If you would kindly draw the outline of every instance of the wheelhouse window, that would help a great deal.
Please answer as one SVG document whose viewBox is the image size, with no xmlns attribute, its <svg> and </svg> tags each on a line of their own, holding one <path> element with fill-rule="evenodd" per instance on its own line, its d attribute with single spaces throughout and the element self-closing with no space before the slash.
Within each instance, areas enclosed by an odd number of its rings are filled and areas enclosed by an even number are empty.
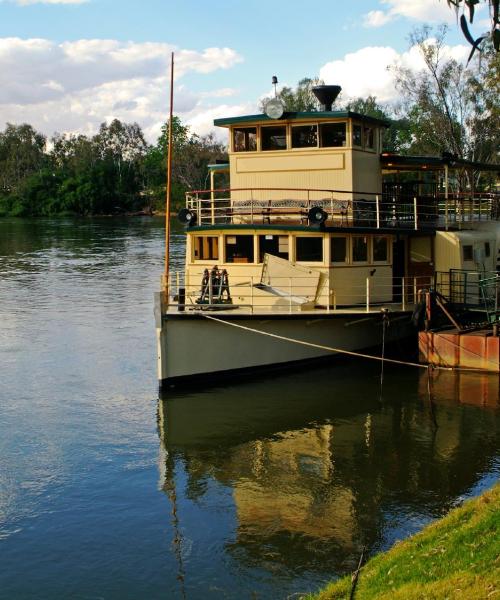
<svg viewBox="0 0 500 600">
<path fill-rule="evenodd" d="M 264 254 L 269 254 L 288 260 L 289 256 L 289 241 L 288 236 L 282 235 L 259 235 L 259 262 L 263 262 L 264 258 Z"/>
<path fill-rule="evenodd" d="M 342 147 L 346 146 L 346 123 L 327 123 L 325 124 L 320 124 L 320 147 Z"/>
<path fill-rule="evenodd" d="M 219 242 L 218 237 L 214 236 L 198 236 L 194 238 L 194 260 L 219 260 Z"/>
<path fill-rule="evenodd" d="M 292 126 L 292 148 L 300 148 L 317 147 L 318 143 L 318 129 L 316 124 L 312 125 L 298 126 Z"/>
<path fill-rule="evenodd" d="M 247 127 L 245 128 L 233 128 L 233 150 L 236 152 L 253 151 L 257 150 L 257 127 Z"/>
<path fill-rule="evenodd" d="M 365 126 L 364 131 L 364 139 L 365 147 L 369 149 L 374 149 L 375 145 L 375 143 L 374 128 L 370 126 Z"/>
<path fill-rule="evenodd" d="M 263 151 L 276 150 L 284 150 L 287 148 L 286 131 L 286 126 L 276 126 L 272 127 L 261 127 L 261 146 Z"/>
<path fill-rule="evenodd" d="M 352 258 L 353 262 L 368 262 L 368 238 L 360 236 L 353 236 L 352 241 Z"/>
<path fill-rule="evenodd" d="M 323 262 L 323 236 L 311 236 L 309 237 L 296 237 L 296 261 L 313 262 Z"/>
<path fill-rule="evenodd" d="M 381 236 L 373 236 L 373 262 L 388 262 L 388 238 Z"/>
<path fill-rule="evenodd" d="M 353 141 L 352 139 L 353 146 L 357 146 L 362 147 L 363 140 L 362 139 L 362 129 L 361 125 L 357 124 L 353 124 Z"/>
<path fill-rule="evenodd" d="M 225 263 L 254 263 L 254 252 L 253 235 L 236 235 L 234 236 L 225 236 Z"/>
<path fill-rule="evenodd" d="M 347 238 L 345 237 L 335 236 L 331 238 L 331 263 L 348 263 L 348 251 Z"/>
</svg>

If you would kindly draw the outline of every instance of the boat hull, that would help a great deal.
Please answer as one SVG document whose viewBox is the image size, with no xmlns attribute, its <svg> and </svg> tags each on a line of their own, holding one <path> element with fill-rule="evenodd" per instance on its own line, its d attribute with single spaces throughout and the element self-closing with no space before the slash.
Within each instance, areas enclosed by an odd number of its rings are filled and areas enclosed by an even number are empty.
<svg viewBox="0 0 500 600">
<path fill-rule="evenodd" d="M 161 386 L 207 383 L 215 381 L 225 381 L 228 376 L 235 376 L 242 373 L 292 367 L 297 365 L 325 360 L 339 354 L 326 349 L 313 347 L 289 341 L 296 340 L 343 350 L 360 351 L 381 346 L 383 333 L 382 316 L 378 314 L 355 313 L 343 314 L 298 314 L 242 315 L 202 311 L 190 313 L 168 313 L 163 315 L 157 324 L 158 358 L 158 373 Z M 386 331 L 386 342 L 388 343 L 415 335 L 408 313 L 391 313 L 389 326 Z"/>
</svg>

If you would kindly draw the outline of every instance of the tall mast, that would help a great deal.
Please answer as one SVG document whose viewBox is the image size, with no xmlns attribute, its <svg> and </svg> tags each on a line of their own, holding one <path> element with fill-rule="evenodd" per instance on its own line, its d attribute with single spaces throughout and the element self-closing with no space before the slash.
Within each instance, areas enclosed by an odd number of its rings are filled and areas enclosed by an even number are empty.
<svg viewBox="0 0 500 600">
<path fill-rule="evenodd" d="M 170 110 L 169 115 L 168 138 L 167 174 L 166 197 L 165 226 L 165 259 L 164 282 L 164 287 L 166 295 L 166 300 L 168 305 L 169 291 L 169 269 L 170 247 L 170 216 L 171 194 L 172 159 L 173 120 L 173 97 L 174 75 L 174 52 L 171 53 L 170 90 Z"/>
</svg>

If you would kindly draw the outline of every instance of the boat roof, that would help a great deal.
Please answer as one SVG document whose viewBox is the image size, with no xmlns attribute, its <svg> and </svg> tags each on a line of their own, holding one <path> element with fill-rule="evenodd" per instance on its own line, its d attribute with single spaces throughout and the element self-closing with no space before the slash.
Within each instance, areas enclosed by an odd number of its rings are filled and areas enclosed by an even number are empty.
<svg viewBox="0 0 500 600">
<path fill-rule="evenodd" d="M 233 125 L 263 122 L 277 123 L 293 121 L 314 120 L 349 119 L 353 119 L 368 123 L 389 127 L 390 121 L 369 116 L 350 111 L 307 111 L 303 112 L 285 112 L 281 118 L 277 119 L 272 119 L 263 113 L 259 114 L 238 116 L 215 119 L 213 125 L 221 127 L 229 127 Z"/>
<path fill-rule="evenodd" d="M 446 166 L 453 168 L 470 168 L 481 171 L 491 171 L 500 173 L 500 164 L 478 162 L 461 159 L 453 155 L 443 154 L 443 156 L 405 156 L 384 152 L 380 157 L 382 168 L 385 170 L 432 170 L 442 169 Z"/>
</svg>

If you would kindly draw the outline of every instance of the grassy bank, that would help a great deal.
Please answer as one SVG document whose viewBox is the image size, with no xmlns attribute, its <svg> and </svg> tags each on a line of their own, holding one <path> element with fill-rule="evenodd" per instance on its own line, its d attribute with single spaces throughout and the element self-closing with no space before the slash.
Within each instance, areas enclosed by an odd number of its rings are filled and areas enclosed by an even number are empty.
<svg viewBox="0 0 500 600">
<path fill-rule="evenodd" d="M 428 526 L 420 533 L 394 546 L 390 551 L 377 555 L 367 562 L 360 572 L 355 594 L 355 600 L 382 600 L 465 599 L 469 600 L 500 599 L 500 483 L 478 498 L 466 502 L 463 506 L 452 511 L 444 518 Z M 317 594 L 304 596 L 302 600 L 349 600 L 351 588 L 351 577 L 347 576 L 332 584 Z"/>
</svg>

